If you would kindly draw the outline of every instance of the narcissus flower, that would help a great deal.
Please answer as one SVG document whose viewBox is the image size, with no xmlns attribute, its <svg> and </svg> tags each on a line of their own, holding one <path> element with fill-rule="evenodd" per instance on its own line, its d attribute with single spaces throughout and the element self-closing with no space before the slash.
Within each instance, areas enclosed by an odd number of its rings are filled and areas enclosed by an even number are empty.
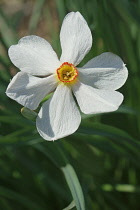
<svg viewBox="0 0 140 210">
<path fill-rule="evenodd" d="M 93 114 L 116 111 L 123 100 L 123 95 L 115 90 L 121 87 L 125 82 L 128 75 L 128 71 L 120 57 L 112 53 L 106 52 L 92 59 L 81 68 L 76 67 L 89 51 L 92 45 L 92 37 L 91 32 L 83 16 L 78 12 L 72 12 L 67 14 L 63 22 L 60 33 L 60 39 L 62 51 L 60 61 L 49 43 L 45 40 L 37 36 L 27 36 L 20 39 L 19 43 L 10 47 L 9 52 L 9 56 L 14 65 L 20 69 L 21 71 L 14 76 L 9 85 L 6 92 L 7 96 L 15 100 L 22 105 L 32 110 L 35 110 L 46 95 L 54 91 L 53 95 L 42 105 L 36 120 L 36 126 L 38 131 L 43 138 L 47 140 L 56 140 L 74 133 L 78 128 L 81 122 L 81 118 L 79 110 L 75 100 L 76 99 L 81 111 L 86 114 Z"/>
</svg>

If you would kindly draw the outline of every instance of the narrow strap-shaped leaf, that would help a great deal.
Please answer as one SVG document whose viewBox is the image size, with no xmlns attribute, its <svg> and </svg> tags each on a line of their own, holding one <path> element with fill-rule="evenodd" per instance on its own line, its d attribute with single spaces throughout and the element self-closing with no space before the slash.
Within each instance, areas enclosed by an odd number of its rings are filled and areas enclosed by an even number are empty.
<svg viewBox="0 0 140 210">
<path fill-rule="evenodd" d="M 69 187 L 72 194 L 73 198 L 74 199 L 77 210 L 85 210 L 85 203 L 83 194 L 81 186 L 75 171 L 74 171 L 73 167 L 69 164 L 68 164 L 64 167 L 62 167 L 62 170 L 64 174 Z"/>
<path fill-rule="evenodd" d="M 105 184 L 101 186 L 102 190 L 106 191 L 110 191 L 108 192 L 113 191 L 126 192 L 133 193 L 136 192 L 134 193 L 139 193 L 140 191 L 140 187 L 139 186 L 135 186 L 130 184 L 119 184 L 113 185 L 109 184 Z"/>
<path fill-rule="evenodd" d="M 39 210 L 43 209 L 35 203 L 36 202 L 30 200 L 30 199 L 25 196 L 14 191 L 10 189 L 0 186 L 0 196 L 3 196 L 4 198 L 8 198 L 8 199 L 17 201 L 18 199 L 18 202 L 28 209 L 32 209 L 36 210 L 41 209 Z"/>
<path fill-rule="evenodd" d="M 29 26 L 29 33 L 32 34 L 36 29 L 39 22 L 41 13 L 45 2 L 45 0 L 36 0 L 34 4 L 33 11 L 30 19 Z"/>
<path fill-rule="evenodd" d="M 75 207 L 75 202 L 73 200 L 67 207 L 62 210 L 69 210 Z"/>
<path fill-rule="evenodd" d="M 0 29 L 1 35 L 1 39 L 5 45 L 7 49 L 7 47 L 8 47 L 12 44 L 17 42 L 17 33 L 15 33 L 14 29 L 9 25 L 5 14 L 1 11 L 3 10 L 0 10 L 0 23 L 1 31 Z"/>
<path fill-rule="evenodd" d="M 76 205 L 77 210 L 85 210 L 85 203 L 83 194 L 81 186 L 75 171 L 71 165 L 70 165 L 65 153 L 63 150 L 63 148 L 60 142 L 55 142 L 55 144 L 52 144 L 48 143 L 46 148 L 41 145 L 33 145 L 34 147 L 35 148 L 41 152 L 51 160 L 58 168 L 62 169 L 62 173 L 63 172 L 69 187 L 72 195 L 75 202 L 75 207 Z"/>
</svg>

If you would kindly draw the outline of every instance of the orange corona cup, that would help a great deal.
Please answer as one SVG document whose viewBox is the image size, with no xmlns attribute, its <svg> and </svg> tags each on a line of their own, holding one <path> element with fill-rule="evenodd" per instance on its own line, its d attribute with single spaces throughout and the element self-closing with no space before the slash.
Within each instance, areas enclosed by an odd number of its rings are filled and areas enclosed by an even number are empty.
<svg viewBox="0 0 140 210">
<path fill-rule="evenodd" d="M 64 62 L 57 70 L 57 74 L 58 78 L 61 82 L 68 83 L 70 83 L 74 81 L 78 75 L 78 71 L 74 65 L 70 63 L 66 62 Z"/>
</svg>

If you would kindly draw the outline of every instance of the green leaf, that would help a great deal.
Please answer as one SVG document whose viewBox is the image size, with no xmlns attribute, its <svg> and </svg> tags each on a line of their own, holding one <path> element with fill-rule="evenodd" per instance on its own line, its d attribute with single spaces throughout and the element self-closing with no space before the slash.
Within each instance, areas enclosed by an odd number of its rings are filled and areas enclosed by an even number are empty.
<svg viewBox="0 0 140 210">
<path fill-rule="evenodd" d="M 75 171 L 74 171 L 73 167 L 69 164 L 68 164 L 64 167 L 62 167 L 62 170 L 64 174 L 69 187 L 72 194 L 73 198 L 74 199 L 77 210 L 85 210 L 85 204 L 84 197 L 81 186 Z"/>
<path fill-rule="evenodd" d="M 125 113 L 127 114 L 140 115 L 140 111 L 130 107 L 125 106 L 121 106 L 116 112 Z"/>
<path fill-rule="evenodd" d="M 20 141 L 19 136 L 22 137 L 20 136 L 24 135 L 24 141 L 27 139 L 25 138 L 29 139 L 28 135 L 27 137 L 25 137 L 25 133 L 29 132 L 30 131 L 31 133 L 32 127 L 25 127 L 27 128 L 18 129 L 18 130 L 4 136 L 0 136 L 0 144 L 3 143 L 4 144 L 8 143 L 8 144 L 12 143 L 16 143 L 16 142 Z"/>
<path fill-rule="evenodd" d="M 87 125 L 86 120 L 82 125 L 77 131 L 77 133 L 92 135 L 97 135 L 102 136 L 109 137 L 115 140 L 119 141 L 126 140 L 121 143 L 127 145 L 129 147 L 131 147 L 133 144 L 133 148 L 137 149 L 138 147 L 140 150 L 140 145 L 139 141 L 138 141 L 129 135 L 127 132 L 120 129 L 112 126 L 99 123 L 94 123 Z"/>
<path fill-rule="evenodd" d="M 140 190 L 140 187 L 139 186 L 135 186 L 130 184 L 121 184 L 113 185 L 109 184 L 105 184 L 101 186 L 102 190 L 107 191 L 115 191 L 113 190 L 121 192 L 127 192 L 131 193 L 138 192 L 139 194 Z"/>
<path fill-rule="evenodd" d="M 17 38 L 17 34 L 8 23 L 7 18 L 6 20 L 6 15 L 2 13 L 1 9 L 0 11 L 0 23 L 1 29 L 0 31 L 2 36 L 2 40 L 3 40 L 7 48 L 8 47 L 12 44 L 15 43 L 16 43 Z"/>
<path fill-rule="evenodd" d="M 55 142 L 51 143 L 53 142 L 43 142 L 46 143 L 45 146 L 40 144 L 36 144 L 32 146 L 38 150 L 52 161 L 55 165 L 56 166 L 59 168 L 61 168 L 61 167 L 66 165 L 68 161 L 63 150 L 62 146 L 60 141 L 57 142 L 56 140 Z"/>
<path fill-rule="evenodd" d="M 32 34 L 35 30 L 36 29 L 38 24 L 40 20 L 40 16 L 45 2 L 45 0 L 36 0 L 34 5 L 32 14 L 29 24 L 29 33 Z"/>
<path fill-rule="evenodd" d="M 15 125 L 23 127 L 23 126 L 27 127 L 27 125 L 33 125 L 31 123 L 33 122 L 29 121 L 28 121 L 23 118 L 22 120 L 21 118 L 23 117 L 21 117 L 17 115 L 12 115 L 6 116 L 7 115 L 3 116 L 0 116 L 0 121 L 6 123 L 11 124 L 15 124 Z"/>
<path fill-rule="evenodd" d="M 69 210 L 75 207 L 75 202 L 73 200 L 67 207 L 62 210 Z"/>
<path fill-rule="evenodd" d="M 38 207 L 37 204 L 33 201 L 32 201 L 25 196 L 13 191 L 13 190 L 5 188 L 6 187 L 1 187 L 0 185 L 0 196 L 2 196 L 2 197 L 17 201 L 21 204 L 28 209 L 32 209 L 36 210 L 41 209 L 39 205 Z"/>
<path fill-rule="evenodd" d="M 49 142 L 47 142 L 47 146 L 45 147 L 40 144 L 41 145 L 33 145 L 34 147 L 35 148 L 41 152 L 51 160 L 57 167 L 62 169 L 63 172 L 69 187 L 76 205 L 77 209 L 78 210 L 85 210 L 85 203 L 83 194 L 81 186 L 77 177 L 76 173 L 73 168 L 68 162 L 67 157 L 66 157 L 61 144 L 60 139 L 59 142 L 54 142 L 53 144 Z"/>
<path fill-rule="evenodd" d="M 12 210 L 12 209 L 8 201 L 6 201 L 8 200 L 1 197 L 0 199 L 0 203 L 1 207 L 0 205 L 1 209 L 8 210 Z"/>
</svg>

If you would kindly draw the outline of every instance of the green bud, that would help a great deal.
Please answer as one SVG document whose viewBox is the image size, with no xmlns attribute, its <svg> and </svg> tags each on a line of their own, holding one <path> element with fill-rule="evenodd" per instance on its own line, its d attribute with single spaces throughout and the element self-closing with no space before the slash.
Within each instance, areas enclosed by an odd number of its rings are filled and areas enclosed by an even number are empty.
<svg viewBox="0 0 140 210">
<path fill-rule="evenodd" d="M 35 121 L 37 117 L 38 114 L 36 112 L 25 107 L 24 106 L 21 110 L 21 114 L 26 118 L 30 120 Z"/>
</svg>

